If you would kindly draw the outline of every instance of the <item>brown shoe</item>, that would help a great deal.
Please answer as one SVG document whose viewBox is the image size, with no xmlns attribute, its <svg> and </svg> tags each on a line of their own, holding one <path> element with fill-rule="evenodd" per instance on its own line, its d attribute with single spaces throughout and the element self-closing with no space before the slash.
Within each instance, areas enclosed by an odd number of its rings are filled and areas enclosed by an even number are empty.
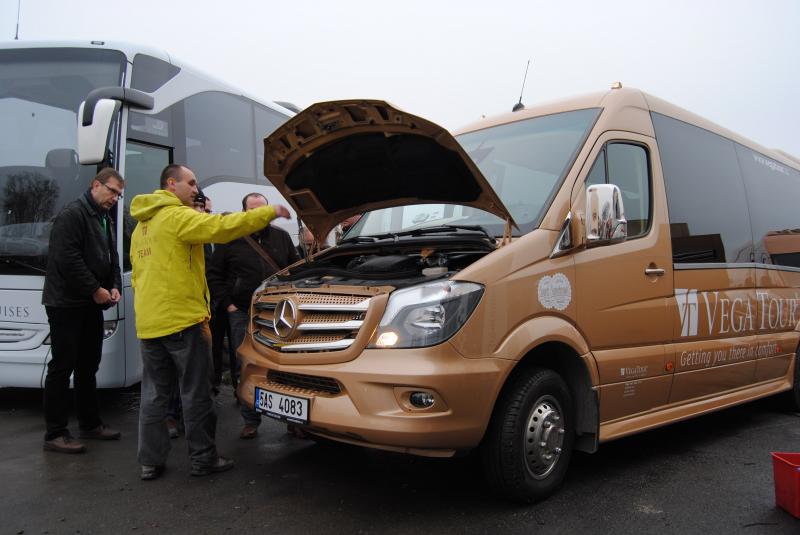
<svg viewBox="0 0 800 535">
<path fill-rule="evenodd" d="M 252 439 L 256 437 L 258 433 L 258 427 L 250 425 L 245 425 L 241 430 L 239 438 L 242 439 Z"/>
<path fill-rule="evenodd" d="M 83 439 L 106 440 L 116 440 L 120 439 L 121 435 L 119 431 L 111 429 L 102 424 L 95 428 L 90 430 L 81 430 L 79 437 Z"/>
<path fill-rule="evenodd" d="M 43 448 L 46 451 L 50 451 L 62 453 L 72 453 L 70 454 L 84 453 L 86 449 L 85 445 L 77 441 L 70 436 L 59 436 L 59 437 L 49 440 L 44 441 Z"/>
</svg>

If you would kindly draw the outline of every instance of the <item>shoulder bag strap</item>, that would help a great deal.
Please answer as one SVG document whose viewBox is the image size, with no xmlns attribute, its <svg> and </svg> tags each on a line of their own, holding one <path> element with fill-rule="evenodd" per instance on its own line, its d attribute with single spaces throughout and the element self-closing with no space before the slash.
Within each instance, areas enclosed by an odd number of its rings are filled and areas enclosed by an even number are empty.
<svg viewBox="0 0 800 535">
<path fill-rule="evenodd" d="M 277 264 L 268 254 L 263 248 L 256 243 L 251 236 L 245 236 L 244 239 L 275 271 L 276 272 L 281 271 L 281 268 Z"/>
</svg>

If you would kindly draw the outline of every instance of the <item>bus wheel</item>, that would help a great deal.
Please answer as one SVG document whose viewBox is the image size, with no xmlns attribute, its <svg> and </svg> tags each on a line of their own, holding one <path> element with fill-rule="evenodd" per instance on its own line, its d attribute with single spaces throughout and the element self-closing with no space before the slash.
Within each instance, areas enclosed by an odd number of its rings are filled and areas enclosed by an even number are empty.
<svg viewBox="0 0 800 535">
<path fill-rule="evenodd" d="M 516 501 L 532 503 L 542 499 L 553 493 L 561 483 L 566 473 L 570 458 L 574 439 L 574 421 L 572 400 L 568 387 L 557 373 L 549 369 L 533 368 L 518 375 L 504 392 L 497 404 L 488 430 L 481 447 L 483 470 L 492 489 Z"/>
</svg>

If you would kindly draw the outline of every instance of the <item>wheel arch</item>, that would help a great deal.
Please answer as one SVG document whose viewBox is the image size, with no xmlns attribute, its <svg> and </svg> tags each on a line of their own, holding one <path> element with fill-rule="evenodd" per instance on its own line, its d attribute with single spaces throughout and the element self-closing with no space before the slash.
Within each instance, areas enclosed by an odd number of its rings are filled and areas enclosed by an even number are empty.
<svg viewBox="0 0 800 535">
<path fill-rule="evenodd" d="M 495 401 L 492 417 L 501 397 L 507 394 L 507 390 L 517 376 L 535 367 L 551 369 L 560 375 L 567 385 L 572 396 L 576 422 L 576 434 L 574 448 L 580 451 L 593 452 L 597 450 L 599 439 L 599 400 L 597 391 L 594 387 L 598 381 L 598 374 L 594 360 L 584 339 L 573 325 L 562 319 L 554 317 L 540 317 L 527 322 L 514 331 L 501 347 L 501 351 L 517 362 L 506 377 Z"/>
</svg>

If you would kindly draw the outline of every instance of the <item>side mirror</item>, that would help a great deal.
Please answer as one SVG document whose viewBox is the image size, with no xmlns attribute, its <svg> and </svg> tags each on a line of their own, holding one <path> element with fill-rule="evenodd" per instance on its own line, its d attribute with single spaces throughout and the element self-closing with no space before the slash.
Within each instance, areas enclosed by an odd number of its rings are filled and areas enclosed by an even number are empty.
<svg viewBox="0 0 800 535">
<path fill-rule="evenodd" d="M 84 102 L 80 105 L 78 113 L 78 155 L 80 164 L 97 164 L 104 160 L 111 123 L 122 103 L 126 103 L 134 107 L 151 110 L 154 106 L 154 98 L 150 95 L 139 90 L 117 87 L 103 87 L 91 91 Z"/>
<path fill-rule="evenodd" d="M 612 184 L 599 184 L 588 186 L 586 194 L 586 239 L 589 246 L 609 244 L 624 241 L 627 236 L 627 223 L 624 213 L 624 208 L 621 193 L 618 187 Z"/>
<path fill-rule="evenodd" d="M 121 104 L 118 100 L 102 99 L 96 103 L 90 125 L 78 124 L 78 145 L 79 163 L 84 164 L 96 164 L 101 162 L 105 159 L 105 155 L 111 123 L 114 117 L 118 112 Z M 78 114 L 79 118 L 83 116 L 86 102 L 82 102 L 79 108 Z"/>
</svg>

